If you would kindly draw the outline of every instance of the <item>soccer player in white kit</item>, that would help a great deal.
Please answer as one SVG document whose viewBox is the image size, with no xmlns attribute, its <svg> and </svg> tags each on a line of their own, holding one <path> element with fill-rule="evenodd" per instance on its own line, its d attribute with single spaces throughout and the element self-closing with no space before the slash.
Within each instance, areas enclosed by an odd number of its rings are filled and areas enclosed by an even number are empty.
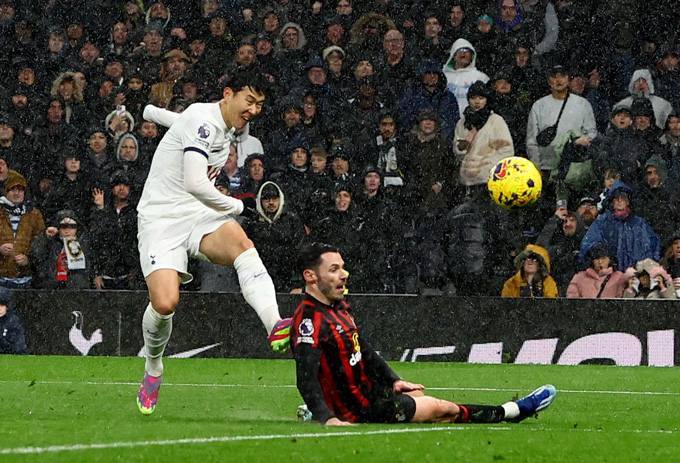
<svg viewBox="0 0 680 463">
<path fill-rule="evenodd" d="M 142 325 L 146 358 L 144 378 L 137 397 L 138 408 L 145 416 L 154 412 L 163 373 L 162 355 L 172 330 L 172 318 L 179 299 L 179 285 L 193 279 L 187 271 L 188 256 L 205 259 L 214 263 L 235 266 L 244 297 L 257 313 L 267 330 L 272 347 L 277 351 L 285 351 L 289 343 L 290 319 L 280 319 L 274 286 L 253 244 L 231 215 L 252 212 L 255 208 L 246 207 L 241 200 L 223 195 L 212 185 L 227 160 L 232 142 L 261 111 L 268 85 L 266 77 L 257 70 L 238 70 L 226 83 L 222 100 L 216 103 L 197 103 L 190 106 L 174 121 L 156 149 L 150 171 L 138 207 L 138 236 L 141 266 L 148 286 L 150 300 L 143 317 Z"/>
</svg>

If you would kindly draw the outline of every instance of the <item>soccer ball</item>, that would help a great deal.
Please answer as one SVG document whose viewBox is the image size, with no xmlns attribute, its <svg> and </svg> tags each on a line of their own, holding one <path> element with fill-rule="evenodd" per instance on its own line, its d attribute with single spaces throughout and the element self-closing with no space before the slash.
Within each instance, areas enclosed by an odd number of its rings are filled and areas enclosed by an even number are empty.
<svg viewBox="0 0 680 463">
<path fill-rule="evenodd" d="M 530 160 L 522 157 L 510 157 L 500 160 L 491 170 L 487 186 L 490 196 L 500 206 L 506 209 L 517 209 L 535 203 L 541 194 L 542 186 L 542 178 L 540 172 Z"/>
</svg>

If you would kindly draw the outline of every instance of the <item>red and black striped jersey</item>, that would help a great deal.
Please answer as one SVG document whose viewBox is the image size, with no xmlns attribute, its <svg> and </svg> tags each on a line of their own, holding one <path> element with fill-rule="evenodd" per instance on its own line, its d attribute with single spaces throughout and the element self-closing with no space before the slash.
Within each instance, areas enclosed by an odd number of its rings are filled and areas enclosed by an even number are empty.
<svg viewBox="0 0 680 463">
<path fill-rule="evenodd" d="M 368 344 L 361 341 L 357 327 L 345 301 L 338 302 L 333 306 L 325 305 L 307 294 L 294 313 L 291 328 L 291 347 L 296 360 L 298 377 L 297 382 L 301 394 L 316 420 L 323 422 L 334 416 L 350 421 L 357 421 L 373 400 L 379 386 L 390 385 L 399 378 Z"/>
</svg>

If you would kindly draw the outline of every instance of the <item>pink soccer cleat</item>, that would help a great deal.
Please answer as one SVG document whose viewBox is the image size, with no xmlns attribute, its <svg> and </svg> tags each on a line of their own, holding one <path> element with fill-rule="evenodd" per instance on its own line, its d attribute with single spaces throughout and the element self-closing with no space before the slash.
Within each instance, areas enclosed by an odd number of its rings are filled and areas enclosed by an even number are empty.
<svg viewBox="0 0 680 463">
<path fill-rule="evenodd" d="M 280 320 L 276 323 L 269 336 L 269 341 L 272 348 L 275 352 L 282 353 L 286 351 L 290 346 L 290 330 L 292 319 L 290 318 L 286 318 Z"/>
<path fill-rule="evenodd" d="M 162 376 L 156 377 L 151 376 L 146 373 L 144 375 L 143 381 L 139 390 L 136 402 L 139 410 L 143 415 L 149 415 L 154 412 L 158 397 L 158 393 L 162 382 Z"/>
</svg>

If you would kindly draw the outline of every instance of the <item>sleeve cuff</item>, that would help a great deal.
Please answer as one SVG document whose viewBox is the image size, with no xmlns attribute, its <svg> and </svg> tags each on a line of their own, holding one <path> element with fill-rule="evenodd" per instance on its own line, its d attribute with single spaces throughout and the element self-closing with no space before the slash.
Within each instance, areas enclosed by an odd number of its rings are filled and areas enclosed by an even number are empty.
<svg viewBox="0 0 680 463">
<path fill-rule="evenodd" d="M 209 158 L 209 155 L 204 151 L 199 148 L 195 147 L 187 147 L 182 151 L 185 153 L 191 151 L 196 152 L 202 155 L 207 159 Z"/>
</svg>

